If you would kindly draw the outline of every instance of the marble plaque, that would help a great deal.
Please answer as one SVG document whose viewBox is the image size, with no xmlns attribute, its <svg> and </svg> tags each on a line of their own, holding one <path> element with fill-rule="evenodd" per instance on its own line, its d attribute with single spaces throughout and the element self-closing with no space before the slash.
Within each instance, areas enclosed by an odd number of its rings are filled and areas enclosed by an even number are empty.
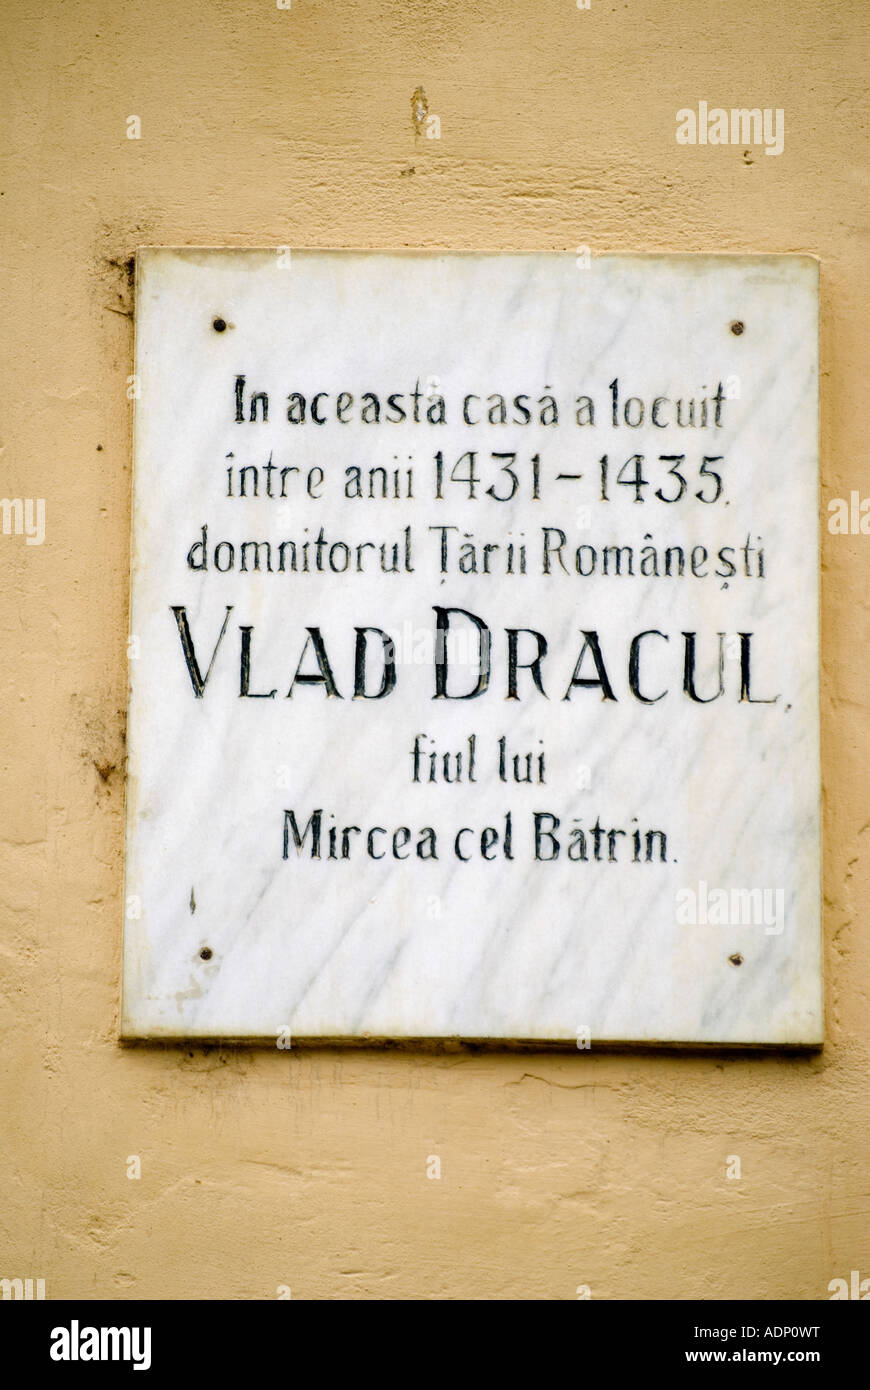
<svg viewBox="0 0 870 1390">
<path fill-rule="evenodd" d="M 148 249 L 138 255 L 123 1035 L 130 1038 L 397 1039 L 541 1040 L 586 1047 L 605 1042 L 812 1045 L 822 1041 L 819 850 L 817 413 L 818 265 L 809 257 L 315 252 Z"/>
</svg>

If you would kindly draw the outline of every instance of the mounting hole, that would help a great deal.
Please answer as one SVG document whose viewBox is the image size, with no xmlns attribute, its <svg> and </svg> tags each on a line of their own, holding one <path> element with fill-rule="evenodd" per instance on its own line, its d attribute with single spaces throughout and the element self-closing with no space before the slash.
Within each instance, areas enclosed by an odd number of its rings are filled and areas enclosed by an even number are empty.
<svg viewBox="0 0 870 1390">
<path fill-rule="evenodd" d="M 206 961 L 212 960 L 213 952 L 209 946 L 203 946 L 198 953 L 201 960 Z"/>
<path fill-rule="evenodd" d="M 219 333 L 223 333 L 227 328 L 227 322 L 221 317 L 215 317 L 212 324 L 214 330 Z M 741 330 L 742 332 L 742 325 Z"/>
<path fill-rule="evenodd" d="M 742 335 L 745 329 L 745 326 L 743 322 L 739 320 L 735 320 L 730 325 L 730 331 L 736 336 Z"/>
<path fill-rule="evenodd" d="M 744 957 L 739 953 L 734 953 L 728 957 L 729 961 L 733 966 L 738 967 L 744 963 Z"/>
</svg>

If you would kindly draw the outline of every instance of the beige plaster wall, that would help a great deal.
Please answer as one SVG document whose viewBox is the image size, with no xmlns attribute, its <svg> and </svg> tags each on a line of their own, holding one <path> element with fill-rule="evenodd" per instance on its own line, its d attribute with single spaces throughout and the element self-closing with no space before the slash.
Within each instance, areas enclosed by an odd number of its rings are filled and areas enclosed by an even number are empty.
<svg viewBox="0 0 870 1390">
<path fill-rule="evenodd" d="M 48 1297 L 272 1298 L 283 1283 L 299 1298 L 573 1298 L 582 1283 L 598 1298 L 826 1297 L 829 1279 L 870 1270 L 867 1151 L 870 900 L 869 537 L 823 537 L 823 720 L 827 1046 L 811 1056 L 667 1055 L 123 1048 L 118 1044 L 130 478 L 131 290 L 123 264 L 140 243 L 321 246 L 810 251 L 823 259 L 822 500 L 870 489 L 870 275 L 868 271 L 868 7 L 865 0 L 594 0 L 585 12 L 571 0 L 296 0 L 284 11 L 272 0 L 6 0 L 0 13 L 2 271 L 0 493 L 47 500 L 45 544 L 0 535 L 0 1038 L 0 1277 L 45 1277 Z M 698 102 L 785 110 L 785 152 L 676 145 L 675 112 Z M 410 101 L 418 86 L 441 123 L 440 141 L 415 131 Z M 742 1179 L 726 1180 L 726 1156 L 740 1155 Z M 440 1156 L 442 1179 L 426 1179 L 427 1156 Z M 131 114 L 142 118 L 141 140 L 125 136 Z M 141 1157 L 141 1179 L 127 1178 L 127 1156 Z"/>
</svg>

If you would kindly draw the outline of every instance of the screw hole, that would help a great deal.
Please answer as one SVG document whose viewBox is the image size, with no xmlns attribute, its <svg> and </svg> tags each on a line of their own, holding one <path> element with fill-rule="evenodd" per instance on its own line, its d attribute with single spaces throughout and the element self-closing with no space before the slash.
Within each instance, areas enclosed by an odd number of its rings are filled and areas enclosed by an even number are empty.
<svg viewBox="0 0 870 1390">
<path fill-rule="evenodd" d="M 216 317 L 213 321 L 213 327 L 216 332 L 223 333 L 227 327 L 226 321 L 220 317 Z"/>
<path fill-rule="evenodd" d="M 732 322 L 730 325 L 730 330 L 735 336 L 739 336 L 743 334 L 745 327 L 744 323 L 738 320 Z"/>
<path fill-rule="evenodd" d="M 729 956 L 729 961 L 733 966 L 737 967 L 743 964 L 745 958 L 739 953 L 735 953 Z"/>
<path fill-rule="evenodd" d="M 208 961 L 213 957 L 213 952 L 211 948 L 205 946 L 201 948 L 199 953 L 200 959 L 204 961 Z"/>
</svg>

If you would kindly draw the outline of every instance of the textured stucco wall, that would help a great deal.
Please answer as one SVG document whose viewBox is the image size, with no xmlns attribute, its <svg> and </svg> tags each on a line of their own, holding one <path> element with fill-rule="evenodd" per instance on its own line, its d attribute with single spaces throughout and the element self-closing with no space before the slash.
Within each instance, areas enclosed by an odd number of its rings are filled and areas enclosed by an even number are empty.
<svg viewBox="0 0 870 1390">
<path fill-rule="evenodd" d="M 7 1 L 0 13 L 3 412 L 0 493 L 47 500 L 47 537 L 41 547 L 2 535 L 0 810 L 0 1105 L 0 1276 L 45 1277 L 48 1297 L 272 1297 L 282 1283 L 297 1297 L 572 1298 L 581 1283 L 596 1297 L 826 1297 L 829 1279 L 870 1270 L 866 1151 L 870 910 L 869 537 L 823 537 L 823 723 L 827 1044 L 821 1055 L 790 1056 L 323 1051 L 118 1046 L 130 479 L 131 291 L 123 264 L 140 243 L 809 251 L 823 258 L 822 501 L 870 487 L 866 426 L 870 375 L 868 244 L 868 9 L 865 0 L 635 0 L 578 10 L 573 0 L 296 0 L 284 11 L 273 0 Z M 785 110 L 785 153 L 676 145 L 675 111 L 698 102 Z M 442 124 L 440 141 L 414 131 L 411 96 L 419 86 Z M 726 1155 L 740 1155 L 743 1178 L 725 1179 Z M 425 1176 L 430 1154 L 441 1157 L 441 1181 Z M 142 139 L 125 137 L 131 114 L 142 118 Z M 126 1177 L 131 1154 L 141 1156 L 141 1180 Z"/>
</svg>

